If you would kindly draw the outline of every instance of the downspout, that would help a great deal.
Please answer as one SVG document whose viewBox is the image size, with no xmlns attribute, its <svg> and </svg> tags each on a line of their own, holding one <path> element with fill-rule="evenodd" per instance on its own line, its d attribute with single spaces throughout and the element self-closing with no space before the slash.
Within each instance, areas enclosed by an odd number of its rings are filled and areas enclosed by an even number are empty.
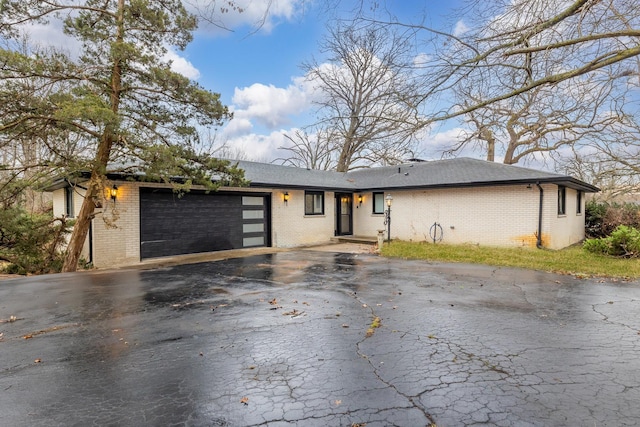
<svg viewBox="0 0 640 427">
<path fill-rule="evenodd" d="M 543 249 L 542 242 L 542 226 L 543 204 L 543 198 L 544 192 L 538 180 L 538 182 L 535 183 L 539 190 L 539 206 L 538 221 L 537 238 L 536 247 L 539 249 Z"/>
</svg>

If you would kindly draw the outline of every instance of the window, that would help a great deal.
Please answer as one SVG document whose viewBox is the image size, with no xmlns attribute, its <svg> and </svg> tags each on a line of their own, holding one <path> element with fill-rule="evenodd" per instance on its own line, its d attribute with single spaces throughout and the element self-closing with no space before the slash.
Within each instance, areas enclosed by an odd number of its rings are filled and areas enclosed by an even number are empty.
<svg viewBox="0 0 640 427">
<path fill-rule="evenodd" d="M 305 215 L 324 215 L 324 192 L 305 191 Z"/>
<path fill-rule="evenodd" d="M 558 215 L 566 215 L 566 187 L 562 186 L 558 186 Z"/>
<path fill-rule="evenodd" d="M 384 193 L 382 192 L 374 192 L 373 195 L 373 211 L 371 211 L 375 214 L 383 214 L 384 212 Z"/>
<path fill-rule="evenodd" d="M 64 192 L 65 190 L 65 215 L 69 218 L 73 218 L 74 216 L 74 200 L 73 195 L 74 189 L 71 187 L 65 187 Z"/>
<path fill-rule="evenodd" d="M 577 196 L 576 203 L 577 201 L 576 208 L 576 214 L 581 214 L 582 212 L 582 191 L 577 191 Z"/>
</svg>

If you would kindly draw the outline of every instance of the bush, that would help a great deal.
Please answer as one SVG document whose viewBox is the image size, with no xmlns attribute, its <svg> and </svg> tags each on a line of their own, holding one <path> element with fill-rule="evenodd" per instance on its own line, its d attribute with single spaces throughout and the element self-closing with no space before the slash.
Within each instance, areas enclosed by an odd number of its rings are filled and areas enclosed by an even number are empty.
<svg viewBox="0 0 640 427">
<path fill-rule="evenodd" d="M 585 203 L 585 232 L 587 237 L 594 238 L 607 236 L 603 231 L 603 222 L 609 205 L 604 203 L 599 203 L 594 200 L 591 200 Z"/>
<path fill-rule="evenodd" d="M 4 268 L 5 271 L 16 274 L 40 274 L 58 272 L 62 269 L 63 256 L 61 249 L 65 235 L 69 232 L 71 224 L 64 218 L 52 218 L 51 213 L 29 214 L 21 207 L 10 207 L 0 210 L 0 261 L 9 262 Z"/>
<path fill-rule="evenodd" d="M 605 238 L 593 238 L 585 240 L 583 244 L 583 248 L 587 251 L 591 253 L 599 254 L 604 255 L 608 255 L 610 251 L 610 246 L 609 241 Z"/>
<path fill-rule="evenodd" d="M 586 240 L 583 246 L 584 249 L 593 253 L 609 255 L 628 258 L 636 258 L 640 257 L 640 230 L 636 228 L 620 225 L 607 237 L 591 239 Z"/>
<path fill-rule="evenodd" d="M 601 203 L 592 200 L 586 203 L 585 212 L 585 232 L 587 237 L 592 238 L 598 238 L 608 236 L 621 225 L 640 229 L 640 206 L 631 203 L 621 204 L 613 203 L 615 204 Z"/>
</svg>

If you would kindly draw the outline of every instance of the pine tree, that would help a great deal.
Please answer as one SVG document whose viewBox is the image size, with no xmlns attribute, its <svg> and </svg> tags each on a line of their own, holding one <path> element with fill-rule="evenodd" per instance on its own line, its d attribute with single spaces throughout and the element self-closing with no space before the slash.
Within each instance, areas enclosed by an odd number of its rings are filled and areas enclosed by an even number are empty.
<svg viewBox="0 0 640 427">
<path fill-rule="evenodd" d="M 144 173 L 148 179 L 170 182 L 178 188 L 186 189 L 193 184 L 200 184 L 213 191 L 221 182 L 244 185 L 243 172 L 227 162 L 198 152 L 198 126 L 218 126 L 232 116 L 218 96 L 172 70 L 166 55 L 168 47 L 184 49 L 191 40 L 197 19 L 187 11 L 180 0 L 0 0 L 0 35 L 5 42 L 0 54 L 0 144 L 11 144 L 28 138 L 45 140 L 43 145 L 49 168 L 62 167 L 66 175 L 72 176 L 85 171 L 90 175 L 84 200 L 68 245 L 63 271 L 75 271 L 99 199 L 105 197 L 104 190 L 108 185 L 107 173 L 121 171 Z M 72 47 L 77 43 L 79 52 L 31 47 L 29 53 L 17 48 L 30 24 L 55 22 L 61 22 Z M 170 177 L 184 177 L 183 184 L 173 183 Z"/>
</svg>

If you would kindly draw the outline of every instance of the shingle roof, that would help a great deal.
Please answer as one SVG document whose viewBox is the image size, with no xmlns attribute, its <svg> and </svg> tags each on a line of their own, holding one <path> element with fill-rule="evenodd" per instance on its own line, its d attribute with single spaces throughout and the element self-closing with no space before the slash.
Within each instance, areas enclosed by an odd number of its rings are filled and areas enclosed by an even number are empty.
<svg viewBox="0 0 640 427">
<path fill-rule="evenodd" d="M 520 184 L 553 183 L 589 192 L 598 192 L 598 188 L 569 176 L 515 166 L 469 158 L 457 158 L 444 160 L 409 163 L 394 166 L 360 169 L 345 173 L 330 171 L 309 170 L 304 168 L 242 161 L 238 162 L 240 168 L 244 169 L 246 178 L 251 181 L 251 185 L 262 187 L 272 186 L 294 188 L 314 188 L 332 190 L 357 191 L 410 188 L 436 188 Z"/>
<path fill-rule="evenodd" d="M 432 161 L 422 161 L 392 166 L 361 169 L 348 172 L 323 171 L 287 166 L 245 161 L 231 161 L 245 171 L 245 176 L 254 187 L 297 188 L 352 192 L 399 189 L 470 187 L 523 184 L 553 183 L 588 192 L 599 192 L 597 187 L 569 176 L 515 166 L 469 158 L 452 159 Z M 51 191 L 68 185 L 67 180 L 61 179 L 46 187 L 44 191 Z M 108 174 L 113 180 L 121 176 L 133 176 L 129 174 L 117 174 Z"/>
<path fill-rule="evenodd" d="M 347 190 L 352 191 L 356 190 L 353 180 L 349 178 L 348 174 L 340 172 L 317 170 L 288 166 L 261 163 L 245 161 L 237 161 L 239 167 L 245 171 L 245 178 L 251 182 L 251 186 L 270 187 L 278 187 L 297 188 Z"/>
</svg>

